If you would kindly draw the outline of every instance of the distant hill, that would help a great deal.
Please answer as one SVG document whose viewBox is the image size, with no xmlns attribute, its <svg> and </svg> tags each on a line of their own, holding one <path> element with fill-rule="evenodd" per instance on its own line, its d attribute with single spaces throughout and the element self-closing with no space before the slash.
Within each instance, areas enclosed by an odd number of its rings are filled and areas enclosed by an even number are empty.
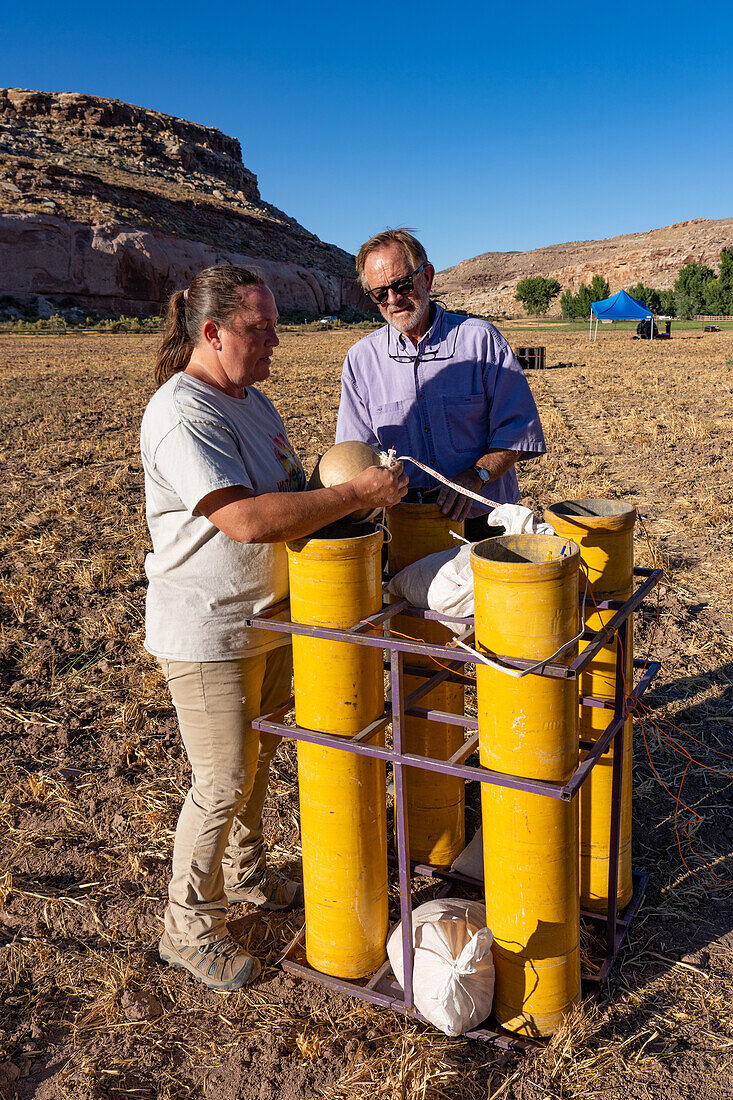
<svg viewBox="0 0 733 1100">
<path fill-rule="evenodd" d="M 355 279 L 353 256 L 324 242 L 260 197 L 256 176 L 244 166 L 239 141 L 212 128 L 114 100 L 73 93 L 51 93 L 18 89 L 0 89 L 0 294 L 28 302 L 40 296 L 47 305 L 72 299 L 82 308 L 146 314 L 159 312 L 161 304 L 199 269 L 217 261 L 257 262 L 274 291 L 281 311 L 301 311 L 306 314 L 335 313 L 345 305 L 371 310 Z"/>
<path fill-rule="evenodd" d="M 733 247 L 733 218 L 718 220 L 695 219 L 642 233 L 624 235 L 599 241 L 579 241 L 555 245 L 524 252 L 487 252 L 437 273 L 434 292 L 451 307 L 484 314 L 524 312 L 514 296 L 517 283 L 527 276 L 539 274 L 557 279 L 563 290 L 577 291 L 581 281 L 589 285 L 594 274 L 600 274 L 609 281 L 612 293 L 640 282 L 659 290 L 671 288 L 681 267 L 690 262 L 704 262 L 716 268 L 723 247 Z M 559 298 L 553 301 L 549 315 L 560 314 Z"/>
</svg>

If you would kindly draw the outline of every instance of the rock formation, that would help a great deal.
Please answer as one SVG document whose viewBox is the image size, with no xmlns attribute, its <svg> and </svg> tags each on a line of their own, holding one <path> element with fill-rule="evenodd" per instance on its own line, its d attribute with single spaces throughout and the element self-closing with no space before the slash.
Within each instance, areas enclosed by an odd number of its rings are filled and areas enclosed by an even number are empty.
<svg viewBox="0 0 733 1100">
<path fill-rule="evenodd" d="M 73 93 L 52 93 L 0 88 L 0 293 L 24 304 L 40 297 L 55 305 L 77 305 L 80 309 L 144 315 L 158 313 L 172 291 L 186 284 L 195 271 L 212 263 L 229 261 L 257 265 L 275 292 L 280 312 L 313 316 L 350 307 L 372 312 L 354 277 L 354 259 L 347 252 L 323 242 L 260 197 L 256 176 L 243 165 L 240 143 L 218 130 L 117 101 Z"/>
<path fill-rule="evenodd" d="M 640 282 L 659 290 L 671 288 L 681 267 L 690 262 L 704 262 L 717 270 L 721 249 L 733 247 L 733 219 L 712 220 L 696 219 L 643 233 L 625 235 L 598 241 L 584 241 L 555 245 L 525 252 L 487 252 L 438 273 L 434 287 L 436 295 L 450 306 L 481 314 L 513 314 L 525 312 L 514 296 L 517 283 L 530 274 L 556 278 L 563 288 L 576 292 L 581 282 L 589 285 L 595 273 L 608 279 L 612 293 Z M 551 304 L 549 315 L 560 315 L 559 297 Z"/>
</svg>

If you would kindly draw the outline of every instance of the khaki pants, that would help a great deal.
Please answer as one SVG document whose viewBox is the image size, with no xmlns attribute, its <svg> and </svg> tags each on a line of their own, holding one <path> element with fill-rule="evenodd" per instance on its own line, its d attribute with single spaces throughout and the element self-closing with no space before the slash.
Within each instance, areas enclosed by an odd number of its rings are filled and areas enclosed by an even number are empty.
<svg viewBox="0 0 733 1100">
<path fill-rule="evenodd" d="M 192 770 L 192 783 L 181 812 L 176 829 L 168 908 L 165 915 L 166 931 L 177 946 L 208 943 L 224 937 L 227 906 L 224 888 L 240 884 L 265 861 L 262 816 L 271 762 L 281 738 L 251 729 L 251 720 L 285 702 L 291 693 L 292 655 L 289 645 L 254 656 L 233 660 L 197 663 L 160 660 L 177 713 L 181 734 Z"/>
</svg>

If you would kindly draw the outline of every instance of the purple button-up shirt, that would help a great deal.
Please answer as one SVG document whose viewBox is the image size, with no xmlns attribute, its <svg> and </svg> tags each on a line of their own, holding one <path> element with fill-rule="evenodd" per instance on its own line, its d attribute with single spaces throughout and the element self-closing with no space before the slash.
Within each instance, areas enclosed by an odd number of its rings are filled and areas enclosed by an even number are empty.
<svg viewBox="0 0 733 1100">
<path fill-rule="evenodd" d="M 360 340 L 349 350 L 343 366 L 336 441 L 362 440 L 383 451 L 394 447 L 398 455 L 416 458 L 449 478 L 470 467 L 492 448 L 520 451 L 522 460 L 539 456 L 547 450 L 536 406 L 523 372 L 505 338 L 492 325 L 480 319 L 452 314 L 437 306 L 433 325 L 416 347 L 388 324 Z M 520 497 L 514 468 L 481 489 L 481 493 L 498 503 L 515 503 Z M 405 464 L 411 487 L 434 487 L 439 483 L 413 465 Z M 488 510 L 476 504 L 470 515 L 478 515 Z"/>
</svg>

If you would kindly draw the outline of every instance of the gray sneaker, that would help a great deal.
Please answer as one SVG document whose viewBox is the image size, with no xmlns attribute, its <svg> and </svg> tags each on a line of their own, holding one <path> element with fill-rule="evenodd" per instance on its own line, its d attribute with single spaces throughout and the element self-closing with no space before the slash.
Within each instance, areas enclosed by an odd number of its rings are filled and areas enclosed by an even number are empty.
<svg viewBox="0 0 733 1100">
<path fill-rule="evenodd" d="M 229 936 L 209 944 L 194 946 L 175 947 L 166 931 L 159 942 L 159 957 L 171 966 L 185 969 L 210 989 L 225 991 L 242 988 L 256 979 L 261 969 L 259 961 L 248 953 Z"/>
<path fill-rule="evenodd" d="M 243 903 L 251 904 L 267 910 L 281 911 L 293 908 L 302 908 L 304 903 L 303 888 L 302 884 L 288 879 L 278 872 L 266 866 L 259 871 L 257 876 L 237 886 L 225 888 L 226 898 L 230 904 Z"/>
</svg>

